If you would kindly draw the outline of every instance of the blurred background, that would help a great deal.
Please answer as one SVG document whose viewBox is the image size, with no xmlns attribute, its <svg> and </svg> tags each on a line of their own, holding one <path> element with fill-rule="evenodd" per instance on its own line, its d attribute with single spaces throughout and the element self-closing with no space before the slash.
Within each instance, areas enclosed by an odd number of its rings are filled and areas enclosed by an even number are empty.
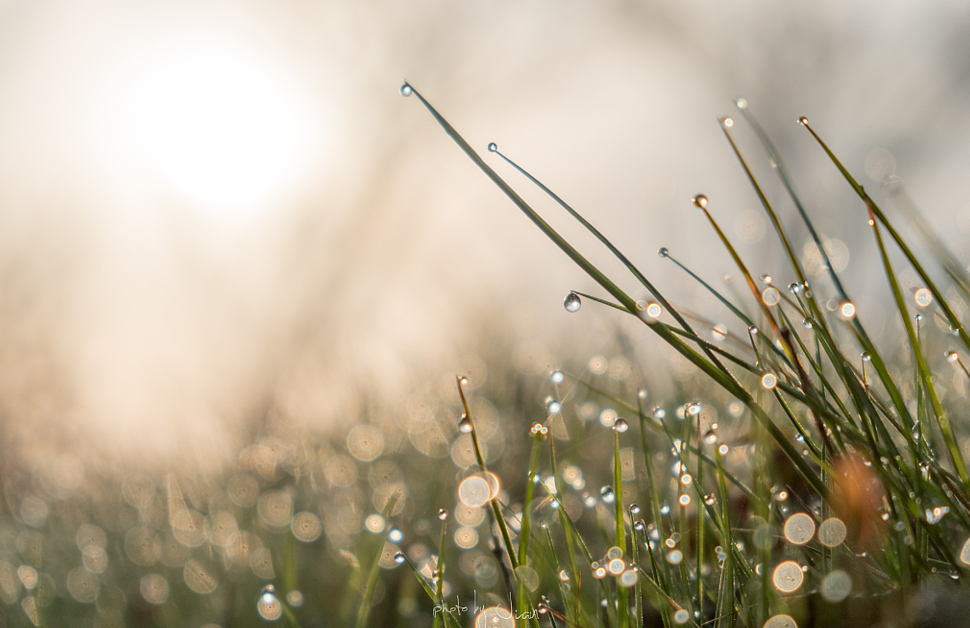
<svg viewBox="0 0 970 628">
<path fill-rule="evenodd" d="M 481 151 L 492 141 L 577 208 L 634 260 L 669 298 L 716 317 L 725 314 L 656 251 L 662 246 L 715 284 L 732 268 L 689 198 L 700 192 L 758 276 L 780 266 L 781 252 L 717 123 L 742 95 L 775 140 L 859 304 L 883 288 L 868 280 L 874 262 L 862 207 L 796 119 L 803 115 L 894 216 L 883 180 L 896 175 L 965 262 L 970 218 L 962 188 L 970 163 L 970 7 L 961 2 L 644 2 L 367 0 L 34 1 L 0 1 L 0 413 L 5 449 L 30 457 L 69 447 L 109 457 L 186 456 L 214 463 L 233 455 L 256 423 L 283 430 L 347 428 L 370 395 L 403 405 L 412 391 L 463 369 L 488 371 L 479 349 L 501 337 L 523 373 L 538 374 L 573 353 L 593 352 L 611 336 L 615 315 L 589 304 L 572 316 L 561 307 L 568 290 L 597 290 L 466 158 L 414 98 L 402 99 L 397 89 L 408 79 Z M 486 155 L 537 208 L 611 274 L 619 266 L 509 168 Z M 740 124 L 735 135 L 802 248 L 806 237 L 751 132 Z M 877 328 L 880 314 L 859 310 Z"/>
</svg>

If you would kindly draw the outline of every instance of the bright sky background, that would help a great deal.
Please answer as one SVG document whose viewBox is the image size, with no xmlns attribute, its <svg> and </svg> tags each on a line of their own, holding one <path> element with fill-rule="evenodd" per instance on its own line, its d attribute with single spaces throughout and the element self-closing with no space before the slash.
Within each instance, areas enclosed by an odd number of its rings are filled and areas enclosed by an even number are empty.
<svg viewBox="0 0 970 628">
<path fill-rule="evenodd" d="M 856 172 L 902 175 L 914 197 L 965 253 L 970 213 L 956 204 L 970 161 L 970 84 L 968 10 L 961 3 L 823 2 L 807 5 L 749 0 L 731 2 L 421 1 L 228 1 L 8 0 L 0 4 L 0 400 L 17 416 L 65 425 L 64 438 L 112 433 L 135 450 L 151 440 L 173 449 L 223 433 L 227 424 L 250 419 L 268 398 L 310 424 L 325 424 L 347 410 L 357 383 L 379 380 L 386 395 L 408 390 L 415 373 L 461 356 L 483 317 L 493 316 L 518 334 L 596 335 L 595 313 L 565 319 L 561 298 L 571 289 L 595 289 L 473 167 L 415 100 L 398 96 L 401 79 L 411 80 L 480 150 L 492 140 L 586 214 L 678 301 L 696 301 L 698 292 L 655 255 L 661 245 L 714 280 L 730 267 L 688 200 L 703 191 L 760 274 L 777 266 L 781 254 L 760 240 L 766 230 L 753 197 L 717 126 L 716 116 L 732 115 L 734 97 L 745 96 L 783 153 L 824 232 L 855 246 L 865 227 L 849 192 L 794 120 L 804 114 Z M 525 194 L 612 272 L 618 268 L 525 185 Z M 846 262 L 863 295 L 868 290 L 865 242 Z M 771 180 L 752 138 L 739 129 L 740 142 Z M 783 198 L 773 179 L 767 193 Z"/>
</svg>

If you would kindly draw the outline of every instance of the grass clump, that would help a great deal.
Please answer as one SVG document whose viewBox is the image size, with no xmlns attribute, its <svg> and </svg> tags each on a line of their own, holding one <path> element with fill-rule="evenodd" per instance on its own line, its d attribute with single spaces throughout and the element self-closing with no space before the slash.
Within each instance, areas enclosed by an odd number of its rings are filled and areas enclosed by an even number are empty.
<svg viewBox="0 0 970 628">
<path fill-rule="evenodd" d="M 881 260 L 891 299 L 882 307 L 892 308 L 906 340 L 904 349 L 880 347 L 866 329 L 859 308 L 845 289 L 776 149 L 741 98 L 736 107 L 762 144 L 822 260 L 826 274 L 811 283 L 781 217 L 769 201 L 734 140 L 735 120 L 721 118 L 721 128 L 773 227 L 795 280 L 786 288 L 774 285 L 770 276 L 755 278 L 718 224 L 704 195 L 693 197 L 744 278 L 750 297 L 726 297 L 662 248 L 660 252 L 717 297 L 744 330 L 740 335 L 669 302 L 646 276 L 595 227 L 545 185 L 490 144 L 488 148 L 558 203 L 621 262 L 646 298 L 639 300 L 616 279 L 606 275 L 539 215 L 417 90 L 405 83 L 401 94 L 416 96 L 448 134 L 525 215 L 605 291 L 604 297 L 571 292 L 563 305 L 573 313 L 586 298 L 636 318 L 708 377 L 699 390 L 683 390 L 675 408 L 644 407 L 646 395 L 601 384 L 595 373 L 553 374 L 553 383 L 572 382 L 577 407 L 595 400 L 610 407 L 598 420 L 613 430 L 611 483 L 584 501 L 596 508 L 595 531 L 580 528 L 566 505 L 569 467 L 557 462 L 555 438 L 541 439 L 554 421 L 564 421 L 558 410 L 534 427 L 528 486 L 521 514 L 511 515 L 491 499 L 491 512 L 503 535 L 495 540 L 520 624 L 581 625 L 747 626 L 930 625 L 948 612 L 919 613 L 930 598 L 950 601 L 937 605 L 954 611 L 970 566 L 970 486 L 965 459 L 967 423 L 950 420 L 965 409 L 968 372 L 960 356 L 970 350 L 970 340 L 962 322 L 970 276 L 936 238 L 929 250 L 947 272 L 946 294 L 891 221 L 804 118 L 798 119 L 858 196 Z M 901 257 L 922 283 L 910 299 L 901 287 L 896 262 Z M 512 516 L 521 519 L 517 548 L 503 519 Z M 533 484 L 546 492 L 545 501 L 535 504 Z M 551 508 L 538 530 L 532 521 Z M 950 395 L 942 390 L 945 380 L 954 381 Z M 718 420 L 717 405 L 731 417 Z M 582 434 L 598 421 L 578 425 Z M 488 472 L 478 453 L 480 473 Z"/>
</svg>

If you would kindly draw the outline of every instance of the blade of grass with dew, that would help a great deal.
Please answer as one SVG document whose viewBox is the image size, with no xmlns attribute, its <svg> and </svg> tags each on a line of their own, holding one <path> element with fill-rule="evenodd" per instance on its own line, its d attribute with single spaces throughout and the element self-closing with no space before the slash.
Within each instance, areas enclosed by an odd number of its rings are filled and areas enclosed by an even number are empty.
<svg viewBox="0 0 970 628">
<path fill-rule="evenodd" d="M 380 560 L 382 556 L 384 545 L 382 537 L 377 545 L 375 555 L 371 562 L 367 577 L 366 582 L 358 612 L 356 624 L 357 628 L 364 628 L 367 623 L 378 578 L 380 571 Z M 382 513 L 383 518 L 387 520 L 393 512 L 398 500 L 398 494 L 392 494 L 386 503 Z"/>
<path fill-rule="evenodd" d="M 691 328 L 687 322 L 679 313 L 656 288 L 623 253 L 618 250 L 605 236 L 554 192 L 525 170 L 498 150 L 496 144 L 492 143 L 488 147 L 489 151 L 495 153 L 521 173 L 554 200 L 605 246 L 658 301 L 662 307 L 669 311 L 685 331 L 692 332 Z M 722 365 L 714 354 L 707 352 L 708 358 L 726 374 L 730 377 L 730 372 Z"/>
<path fill-rule="evenodd" d="M 870 218 L 879 251 L 895 302 L 911 345 L 923 386 L 928 395 L 953 463 L 962 479 L 966 478 L 967 474 L 959 447 L 954 437 L 949 420 L 943 407 L 931 377 L 930 369 L 916 339 L 915 335 L 900 287 L 896 278 L 877 223 L 870 206 Z"/>
<path fill-rule="evenodd" d="M 616 534 L 615 541 L 623 555 L 627 554 L 625 531 L 622 478 L 622 465 L 619 442 L 619 436 L 620 430 L 615 422 L 613 427 L 614 455 L 614 464 L 613 474 Z M 617 589 L 618 605 L 617 613 L 620 628 L 629 628 L 629 601 L 628 590 L 618 585 Z M 624 421 L 620 426 L 626 425 Z"/>
<path fill-rule="evenodd" d="M 867 205 L 876 218 L 886 227 L 887 231 L 931 292 L 943 311 L 951 327 L 959 336 L 968 350 L 970 350 L 970 337 L 942 294 L 904 240 L 892 225 L 878 206 L 845 168 L 834 154 L 809 125 L 807 118 L 802 117 L 799 121 L 809 132 L 820 145 L 843 176 L 853 189 Z M 961 476 L 965 483 L 968 481 Z"/>
<path fill-rule="evenodd" d="M 434 601 L 436 608 L 443 609 L 443 589 L 445 570 L 445 554 L 447 534 L 447 519 L 442 521 L 438 558 L 436 567 L 433 573 L 436 582 L 435 597 Z M 438 628 L 441 623 L 441 615 L 446 613 L 435 613 L 433 623 L 433 628 Z"/>
<path fill-rule="evenodd" d="M 784 164 L 764 130 L 750 112 L 744 99 L 738 99 L 736 103 L 746 120 L 755 131 L 766 151 L 805 224 L 822 258 L 841 300 L 851 302 L 844 289 L 832 265 L 824 246 L 793 187 Z M 908 410 L 886 369 L 880 355 L 857 317 L 853 317 L 852 322 L 864 348 L 873 358 L 873 364 L 887 388 L 900 417 L 909 418 Z M 824 336 L 827 336 L 830 343 L 835 347 L 835 341 L 814 299 L 806 297 L 806 301 Z M 833 358 L 833 365 L 845 380 L 844 366 L 840 361 Z M 802 118 L 803 122 L 807 128 L 807 119 Z M 803 284 L 808 284 L 802 277 Z"/>
<path fill-rule="evenodd" d="M 516 579 L 518 583 L 518 614 L 524 616 L 531 605 L 528 594 L 528 590 L 522 579 L 522 574 L 518 570 L 528 567 L 529 560 L 528 551 L 531 529 L 532 505 L 536 480 L 538 481 L 537 472 L 539 457 L 543 434 L 540 430 L 533 428 L 533 440 L 531 449 L 528 480 L 526 484 L 526 495 L 524 500 L 519 542 L 519 566 L 516 570 Z"/>
<path fill-rule="evenodd" d="M 567 524 L 568 515 L 564 506 L 557 509 L 558 516 L 562 525 L 563 535 L 565 539 L 571 574 L 571 580 L 578 589 L 581 581 L 581 575 L 576 562 L 576 558 L 572 526 Z M 554 488 L 556 499 L 562 504 L 564 503 L 558 476 L 558 467 L 556 459 L 554 437 L 549 442 L 550 461 L 556 480 Z M 567 617 L 573 622 L 577 622 L 579 617 L 586 617 L 579 605 L 580 597 L 577 590 L 573 600 L 578 604 L 574 610 L 572 605 L 567 606 Z"/>
<path fill-rule="evenodd" d="M 426 108 L 452 138 L 488 177 L 566 254 L 592 278 L 611 294 L 632 314 L 637 315 L 636 302 L 587 260 L 534 211 L 504 180 L 487 165 L 453 127 L 412 87 L 408 85 Z M 732 394 L 749 408 L 756 419 L 761 423 L 798 470 L 819 494 L 825 495 L 825 488 L 751 395 L 731 377 L 706 360 L 690 347 L 653 321 L 644 321 L 650 329 L 659 335 L 676 350 L 697 366 L 720 386 Z"/>
<path fill-rule="evenodd" d="M 422 574 L 406 556 L 405 562 L 432 602 L 436 605 L 436 593 L 427 582 Z M 449 612 L 442 612 L 440 613 L 444 618 L 444 622 L 448 628 L 463 628 Z"/>
</svg>

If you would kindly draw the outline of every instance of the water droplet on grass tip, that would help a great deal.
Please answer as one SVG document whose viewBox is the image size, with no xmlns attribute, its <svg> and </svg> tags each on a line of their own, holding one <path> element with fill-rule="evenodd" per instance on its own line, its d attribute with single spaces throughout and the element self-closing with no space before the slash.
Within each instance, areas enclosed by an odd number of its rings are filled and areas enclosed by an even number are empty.
<svg viewBox="0 0 970 628">
<path fill-rule="evenodd" d="M 698 194 L 691 199 L 693 204 L 698 207 L 703 208 L 707 206 L 708 200 L 707 196 L 702 194 Z"/>
<path fill-rule="evenodd" d="M 618 432 L 622 433 L 627 431 L 629 427 L 628 423 L 625 419 L 617 418 L 613 425 L 613 429 Z"/>
<path fill-rule="evenodd" d="M 413 88 L 407 83 L 405 83 L 401 86 L 400 91 L 401 95 L 405 97 L 409 97 L 413 92 Z"/>
<path fill-rule="evenodd" d="M 438 512 L 438 519 L 443 521 L 447 520 L 448 516 L 448 512 L 445 508 L 440 508 Z"/>
<path fill-rule="evenodd" d="M 399 564 L 399 565 L 404 563 L 406 559 L 405 555 L 401 552 L 397 552 L 394 557 L 394 559 L 395 563 Z"/>
<path fill-rule="evenodd" d="M 644 388 L 639 388 L 637 394 L 638 399 L 643 400 L 647 399 L 648 395 L 648 391 Z"/>
<path fill-rule="evenodd" d="M 608 503 L 613 503 L 615 500 L 615 494 L 611 486 L 603 486 L 600 491 L 603 502 Z"/>
<path fill-rule="evenodd" d="M 397 528 L 393 528 L 388 534 L 388 540 L 394 543 L 397 543 L 403 540 L 403 532 Z"/>
<path fill-rule="evenodd" d="M 665 515 L 669 514 L 670 510 L 670 509 L 669 505 L 665 504 L 661 504 L 660 509 L 659 508 L 661 515 Z"/>
<path fill-rule="evenodd" d="M 738 109 L 746 109 L 748 105 L 747 100 L 744 98 L 738 98 L 735 102 L 736 105 Z"/>
<path fill-rule="evenodd" d="M 944 354 L 945 359 L 950 363 L 954 363 L 958 362 L 960 358 L 958 353 L 954 351 L 946 351 Z"/>
<path fill-rule="evenodd" d="M 726 117 L 721 120 L 721 125 L 722 123 L 723 127 L 728 128 L 733 127 L 734 123 L 733 119 L 729 117 Z"/>
<path fill-rule="evenodd" d="M 916 314 L 915 314 L 914 318 L 917 322 L 921 322 L 923 319 L 923 318 L 922 314 L 918 313 Z"/>
<path fill-rule="evenodd" d="M 706 505 L 711 506 L 715 504 L 716 502 L 716 498 L 713 494 L 709 494 L 704 496 L 703 500 Z"/>
<path fill-rule="evenodd" d="M 798 119 L 798 123 L 804 126 L 806 126 L 810 123 L 807 117 L 802 116 Z"/>
<path fill-rule="evenodd" d="M 496 143 L 492 142 L 493 143 L 489 143 L 487 148 L 489 152 L 496 152 L 498 151 L 498 147 Z"/>
<path fill-rule="evenodd" d="M 756 335 L 759 331 L 757 327 L 752 325 L 748 327 L 748 333 L 752 335 Z"/>
<path fill-rule="evenodd" d="M 661 247 L 658 251 L 658 253 L 659 257 L 663 258 L 667 258 L 669 255 L 669 251 L 667 247 Z"/>
<path fill-rule="evenodd" d="M 468 416 L 463 414 L 458 426 L 459 431 L 466 434 L 472 432 L 474 426 Z"/>
<path fill-rule="evenodd" d="M 580 308 L 582 304 L 581 298 L 574 292 L 570 292 L 567 296 L 564 301 L 564 307 L 568 312 L 572 313 L 577 312 Z"/>
<path fill-rule="evenodd" d="M 704 433 L 703 437 L 703 441 L 708 444 L 712 444 L 716 443 L 718 438 L 716 433 L 714 429 L 709 429 Z"/>
<path fill-rule="evenodd" d="M 802 288 L 800 284 L 794 282 L 790 284 L 789 284 L 788 288 L 791 293 L 793 294 L 797 294 L 801 292 Z"/>
<path fill-rule="evenodd" d="M 630 505 L 630 512 L 632 515 L 636 515 L 640 513 L 641 511 L 640 507 L 636 504 L 635 503 Z"/>
<path fill-rule="evenodd" d="M 561 384 L 564 380 L 564 373 L 561 371 L 555 371 L 551 374 L 550 379 L 553 384 Z"/>
<path fill-rule="evenodd" d="M 871 362 L 871 355 L 867 352 L 863 352 L 861 355 L 861 359 L 865 362 Z"/>
</svg>

